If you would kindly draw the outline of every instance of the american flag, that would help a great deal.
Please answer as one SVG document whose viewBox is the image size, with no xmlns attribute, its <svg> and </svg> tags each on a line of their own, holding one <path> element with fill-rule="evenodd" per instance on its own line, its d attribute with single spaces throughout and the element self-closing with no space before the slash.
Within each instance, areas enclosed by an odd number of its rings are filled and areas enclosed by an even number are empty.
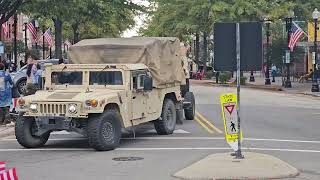
<svg viewBox="0 0 320 180">
<path fill-rule="evenodd" d="M 305 32 L 294 22 L 293 23 L 291 36 L 288 46 L 289 47 L 292 52 L 296 44 Z"/>
<path fill-rule="evenodd" d="M 34 41 L 37 42 L 37 30 L 35 26 L 35 20 L 33 20 L 27 24 L 27 28 L 31 33 Z"/>
<path fill-rule="evenodd" d="M 52 47 L 53 44 L 53 40 L 51 34 L 51 28 L 48 28 L 43 35 L 45 39 L 49 46 L 50 47 Z"/>
<path fill-rule="evenodd" d="M 9 33 L 9 25 L 8 21 L 2 24 L 2 30 L 5 36 L 8 37 Z"/>
<path fill-rule="evenodd" d="M 1 162 L 0 160 L 0 180 L 18 180 L 17 174 L 16 173 L 16 169 L 14 168 L 12 168 L 8 170 L 6 170 L 6 167 L 5 162 Z"/>
</svg>

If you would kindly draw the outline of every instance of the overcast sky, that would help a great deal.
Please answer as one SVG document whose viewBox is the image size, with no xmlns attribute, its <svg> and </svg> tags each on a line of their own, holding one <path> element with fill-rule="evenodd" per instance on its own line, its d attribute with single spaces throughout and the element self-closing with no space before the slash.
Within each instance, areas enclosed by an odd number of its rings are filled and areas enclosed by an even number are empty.
<svg viewBox="0 0 320 180">
<path fill-rule="evenodd" d="M 143 25 L 143 21 L 145 20 L 146 16 L 144 15 L 139 15 L 141 16 L 137 16 L 134 18 L 136 23 L 136 26 L 131 29 L 129 29 L 123 33 L 123 37 L 129 37 L 136 36 L 138 35 L 138 31 L 141 26 Z M 149 4 L 149 2 L 145 0 L 133 0 L 133 2 L 137 4 L 141 4 L 145 6 L 148 6 Z"/>
</svg>

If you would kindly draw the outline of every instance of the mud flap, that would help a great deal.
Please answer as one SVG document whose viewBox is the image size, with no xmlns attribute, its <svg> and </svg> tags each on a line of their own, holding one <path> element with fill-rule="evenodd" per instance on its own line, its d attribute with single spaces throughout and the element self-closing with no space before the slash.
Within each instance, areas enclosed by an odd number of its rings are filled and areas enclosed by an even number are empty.
<svg viewBox="0 0 320 180">
<path fill-rule="evenodd" d="M 177 104 L 176 102 L 176 109 L 177 117 L 176 115 L 177 121 L 176 119 L 177 124 L 181 124 L 179 125 L 183 124 L 183 122 L 185 119 L 184 115 L 184 111 L 182 102 L 178 102 Z"/>
</svg>

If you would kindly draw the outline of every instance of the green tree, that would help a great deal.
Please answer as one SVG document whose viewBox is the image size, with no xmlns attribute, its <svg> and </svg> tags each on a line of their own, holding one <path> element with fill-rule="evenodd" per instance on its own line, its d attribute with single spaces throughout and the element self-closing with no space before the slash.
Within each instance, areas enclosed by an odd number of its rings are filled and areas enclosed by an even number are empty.
<svg viewBox="0 0 320 180">
<path fill-rule="evenodd" d="M 137 11 L 143 10 L 143 7 L 137 5 L 128 0 L 92 0 L 88 1 L 78 0 L 34 0 L 24 6 L 24 12 L 35 18 L 52 19 L 55 29 L 55 58 L 62 58 L 62 31 L 68 31 L 72 30 L 74 42 L 78 42 L 82 37 L 87 38 L 111 36 L 118 36 L 126 29 L 134 25 L 134 13 Z M 70 38 L 71 33 L 66 33 L 66 36 Z"/>
<path fill-rule="evenodd" d="M 26 2 L 26 0 L 0 0 L 0 25 L 7 21 L 9 18 L 15 14 L 17 10 L 22 4 Z"/>
</svg>

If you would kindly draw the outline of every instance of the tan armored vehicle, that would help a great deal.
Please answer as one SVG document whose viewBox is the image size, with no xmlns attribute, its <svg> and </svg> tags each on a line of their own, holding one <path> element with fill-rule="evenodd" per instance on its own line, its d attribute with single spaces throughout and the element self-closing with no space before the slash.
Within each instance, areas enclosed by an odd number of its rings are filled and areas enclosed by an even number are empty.
<svg viewBox="0 0 320 180">
<path fill-rule="evenodd" d="M 71 47 L 69 55 L 70 64 L 63 64 L 57 65 L 47 64 L 43 75 L 45 82 L 43 89 L 36 92 L 36 94 L 24 97 L 18 100 L 18 106 L 20 115 L 16 123 L 15 133 L 18 141 L 24 147 L 31 148 L 43 146 L 47 141 L 52 131 L 59 131 L 63 130 L 74 131 L 87 136 L 90 146 L 97 150 L 110 150 L 118 147 L 121 136 L 121 129 L 152 121 L 158 134 L 165 135 L 172 134 L 175 128 L 177 120 L 184 109 L 186 119 L 193 120 L 195 111 L 194 96 L 190 91 L 181 93 L 181 89 L 190 89 L 184 87 L 186 80 L 181 59 L 179 53 L 179 41 L 175 38 L 117 38 L 115 39 L 100 39 L 84 40 Z"/>
</svg>

